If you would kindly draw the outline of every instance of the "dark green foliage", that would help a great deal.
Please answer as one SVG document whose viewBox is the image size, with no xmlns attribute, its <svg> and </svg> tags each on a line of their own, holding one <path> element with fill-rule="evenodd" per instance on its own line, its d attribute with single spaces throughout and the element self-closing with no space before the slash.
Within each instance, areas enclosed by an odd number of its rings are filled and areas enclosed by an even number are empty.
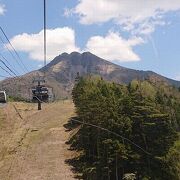
<svg viewBox="0 0 180 180">
<path fill-rule="evenodd" d="M 173 145 L 175 146 L 171 147 L 168 153 L 165 158 L 165 162 L 168 164 L 166 172 L 167 170 L 169 173 L 169 179 L 172 178 L 174 180 L 179 180 L 180 178 L 180 141 L 178 141 Z"/>
<path fill-rule="evenodd" d="M 87 78 L 78 77 L 78 79 L 72 93 L 74 102 L 76 107 L 77 118 L 83 122 L 92 124 L 110 130 L 108 132 L 101 129 L 86 125 L 82 125 L 79 131 L 76 135 L 73 140 L 72 146 L 81 152 L 81 159 L 82 171 L 84 179 L 101 180 L 109 180 L 122 179 L 125 174 L 134 173 L 137 179 L 143 179 L 170 180 L 175 177 L 172 172 L 177 171 L 177 168 L 170 168 L 170 166 L 175 163 L 169 158 L 170 154 L 177 155 L 172 149 L 174 142 L 178 139 L 176 130 L 179 128 L 180 108 L 180 104 L 177 98 L 165 93 L 164 89 L 158 87 L 147 81 L 140 82 L 138 81 L 133 81 L 127 86 L 107 82 L 99 78 L 85 77 Z M 119 137 L 123 136 L 131 141 Z M 117 137 L 115 134 L 121 135 Z"/>
</svg>

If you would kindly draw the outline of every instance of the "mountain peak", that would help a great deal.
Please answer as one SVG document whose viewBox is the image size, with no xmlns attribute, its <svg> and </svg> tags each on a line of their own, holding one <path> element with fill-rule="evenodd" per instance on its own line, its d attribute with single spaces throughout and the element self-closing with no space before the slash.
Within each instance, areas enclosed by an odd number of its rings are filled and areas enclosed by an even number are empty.
<svg viewBox="0 0 180 180">
<path fill-rule="evenodd" d="M 147 79 L 151 80 L 154 82 L 164 82 L 171 85 L 178 87 L 180 86 L 180 82 L 169 79 L 162 76 L 151 71 L 142 71 L 130 69 L 114 64 L 99 57 L 95 55 L 90 52 L 85 52 L 81 53 L 77 52 L 73 52 L 71 53 L 63 53 L 56 57 L 46 66 L 42 68 L 38 71 L 34 72 L 24 75 L 24 77 L 30 81 L 23 82 L 28 84 L 26 85 L 30 87 L 30 83 L 35 74 L 42 74 L 42 72 L 46 72 L 46 81 L 48 86 L 52 87 L 56 97 L 65 97 L 70 95 L 77 73 L 81 76 L 85 76 L 89 74 L 99 76 L 108 81 L 112 81 L 118 83 L 123 83 L 127 84 L 134 79 L 142 80 Z M 12 95 L 17 86 L 18 82 L 14 83 L 13 78 L 11 84 L 14 84 L 14 86 L 7 88 Z M 29 94 L 28 88 L 22 88 L 23 90 L 21 95 L 23 98 L 25 93 Z M 5 87 L 6 84 L 6 80 L 3 82 Z"/>
<path fill-rule="evenodd" d="M 65 52 L 59 55 L 60 56 L 68 56 L 69 54 Z"/>
<path fill-rule="evenodd" d="M 74 51 L 70 53 L 69 54 L 65 52 L 59 55 L 59 57 L 62 56 L 72 56 L 70 57 L 75 56 L 93 56 L 99 58 L 99 57 L 94 54 L 90 53 L 92 52 L 86 51 L 81 53 L 76 51 Z"/>
<path fill-rule="evenodd" d="M 80 55 L 82 54 L 76 51 L 73 52 L 71 52 L 70 55 L 72 56 L 76 55 Z"/>
<path fill-rule="evenodd" d="M 130 69 L 114 64 L 95 55 L 90 52 L 85 52 L 81 53 L 76 51 L 69 53 L 69 54 L 65 52 L 58 56 L 53 60 L 44 68 L 40 69 L 40 71 L 43 70 L 47 71 L 51 74 L 54 74 L 54 76 L 61 76 L 61 78 L 66 75 L 65 81 L 73 81 L 78 71 L 80 75 L 93 74 L 102 76 L 104 79 L 108 80 L 112 80 L 118 83 L 129 83 L 131 80 L 136 79 L 142 80 L 144 79 L 148 79 L 151 77 L 158 77 L 155 79 L 159 79 L 163 81 L 170 82 L 170 84 L 179 84 L 179 82 L 174 81 L 157 74 L 151 71 L 141 71 Z"/>
<path fill-rule="evenodd" d="M 84 52 L 83 51 L 82 55 L 87 55 L 96 56 L 97 58 L 97 56 L 88 51 Z"/>
</svg>

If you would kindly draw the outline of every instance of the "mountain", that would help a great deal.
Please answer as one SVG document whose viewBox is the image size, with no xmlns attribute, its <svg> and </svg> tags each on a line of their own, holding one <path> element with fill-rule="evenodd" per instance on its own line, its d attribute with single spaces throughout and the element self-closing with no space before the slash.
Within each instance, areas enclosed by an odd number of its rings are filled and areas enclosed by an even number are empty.
<svg viewBox="0 0 180 180">
<path fill-rule="evenodd" d="M 118 83 L 123 83 L 127 84 L 134 79 L 145 80 L 143 79 L 148 79 L 155 82 L 161 82 L 178 87 L 180 87 L 180 82 L 162 76 L 151 71 L 142 71 L 130 69 L 117 65 L 98 57 L 93 54 L 89 52 L 80 53 L 76 52 L 70 53 L 72 54 L 64 53 L 54 58 L 47 66 L 35 71 L 29 73 L 17 78 L 10 78 L 0 82 L 0 89 L 5 89 L 9 95 L 15 96 L 19 96 L 27 98 L 31 98 L 31 89 L 34 85 L 33 80 L 39 77 L 45 76 L 46 84 L 48 87 L 52 87 L 56 98 L 58 99 L 60 98 L 69 97 L 74 84 L 75 78 L 79 71 L 80 77 L 88 74 L 100 76 L 106 80 L 111 81 Z"/>
</svg>

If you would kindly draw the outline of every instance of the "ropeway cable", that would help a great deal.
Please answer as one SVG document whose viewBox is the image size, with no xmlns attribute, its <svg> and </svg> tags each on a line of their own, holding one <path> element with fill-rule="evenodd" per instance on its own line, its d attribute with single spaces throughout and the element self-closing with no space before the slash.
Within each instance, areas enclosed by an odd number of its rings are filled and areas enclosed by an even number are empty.
<svg viewBox="0 0 180 180">
<path fill-rule="evenodd" d="M 71 121 L 77 122 L 81 124 L 83 124 L 97 128 L 110 133 L 116 136 L 121 138 L 122 139 L 126 140 L 126 141 L 140 149 L 146 154 L 150 156 L 152 155 L 152 154 L 148 152 L 143 148 L 129 139 L 125 137 L 114 132 L 107 129 L 93 124 L 80 121 L 76 119 L 72 118 Z"/>
</svg>

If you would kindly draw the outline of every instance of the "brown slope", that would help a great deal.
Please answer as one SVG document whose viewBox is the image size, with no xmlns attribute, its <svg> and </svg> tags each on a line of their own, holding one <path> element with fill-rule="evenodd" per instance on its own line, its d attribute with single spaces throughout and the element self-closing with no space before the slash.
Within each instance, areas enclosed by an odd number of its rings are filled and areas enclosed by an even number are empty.
<svg viewBox="0 0 180 180">
<path fill-rule="evenodd" d="M 10 103 L 3 109 L 0 108 L 0 126 L 0 143 L 0 179 L 3 180 L 46 180 L 50 179 L 55 180 L 73 180 L 75 175 L 71 170 L 71 167 L 66 164 L 66 160 L 71 159 L 76 153 L 72 151 L 68 150 L 69 146 L 66 143 L 71 135 L 70 132 L 65 130 L 64 126 L 73 115 L 74 117 L 74 105 L 69 101 L 60 102 L 45 104 L 42 111 L 36 111 L 37 107 L 33 104 L 27 103 Z M 20 118 L 14 108 L 14 104 L 22 118 Z M 3 117 L 1 116 L 3 113 Z"/>
</svg>

